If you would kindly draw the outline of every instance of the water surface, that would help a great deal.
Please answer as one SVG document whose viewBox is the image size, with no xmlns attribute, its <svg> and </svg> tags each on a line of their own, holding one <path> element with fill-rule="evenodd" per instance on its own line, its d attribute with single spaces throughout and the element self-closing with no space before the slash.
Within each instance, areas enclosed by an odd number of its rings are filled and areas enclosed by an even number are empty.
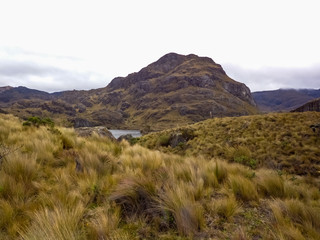
<svg viewBox="0 0 320 240">
<path fill-rule="evenodd" d="M 116 139 L 120 138 L 119 137 L 123 135 L 130 134 L 134 137 L 140 137 L 141 135 L 141 134 L 140 130 L 122 130 L 112 129 L 114 130 L 109 130 Z"/>
</svg>

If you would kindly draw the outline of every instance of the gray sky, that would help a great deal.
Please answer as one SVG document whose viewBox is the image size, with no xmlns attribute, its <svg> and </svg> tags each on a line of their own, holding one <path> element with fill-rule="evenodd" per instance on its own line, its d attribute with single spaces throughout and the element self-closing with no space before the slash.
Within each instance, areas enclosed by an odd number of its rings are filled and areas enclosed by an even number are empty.
<svg viewBox="0 0 320 240">
<path fill-rule="evenodd" d="M 209 1 L 167 0 L 158 1 L 148 0 L 119 0 L 115 1 L 75 0 L 31 0 L 25 1 L 9 0 L 0 0 L 0 85 L 23 86 L 51 92 L 55 91 L 104 87 L 115 77 L 124 76 L 137 71 L 169 52 L 184 54 L 193 53 L 202 56 L 207 56 L 223 66 L 229 76 L 236 80 L 244 83 L 253 91 L 283 88 L 320 88 L 320 34 L 319 30 L 320 16 L 318 12 L 320 4 L 318 0 L 289 1 L 285 0 L 240 0 Z"/>
</svg>

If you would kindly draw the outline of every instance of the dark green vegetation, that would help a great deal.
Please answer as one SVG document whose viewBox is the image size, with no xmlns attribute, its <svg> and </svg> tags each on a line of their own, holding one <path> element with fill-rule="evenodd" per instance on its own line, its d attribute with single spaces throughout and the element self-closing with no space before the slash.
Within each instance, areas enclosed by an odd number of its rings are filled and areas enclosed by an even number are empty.
<svg viewBox="0 0 320 240">
<path fill-rule="evenodd" d="M 316 98 L 320 98 L 320 89 L 316 90 L 317 89 L 278 89 L 280 90 L 253 92 L 252 95 L 259 109 L 264 112 L 288 111 L 293 110 L 310 101 Z"/>
<path fill-rule="evenodd" d="M 101 125 L 110 128 L 152 130 L 166 129 L 172 127 L 176 127 L 180 124 L 188 124 L 218 116 L 238 116 L 256 113 L 257 110 L 249 89 L 243 84 L 235 81 L 228 77 L 220 65 L 215 63 L 212 59 L 193 55 L 182 55 L 171 53 L 164 56 L 157 61 L 140 70 L 139 72 L 130 74 L 126 77 L 120 77 L 113 79 L 107 87 L 88 91 L 69 91 L 51 94 L 22 87 L 14 88 L 6 87 L 0 89 L 0 112 L 8 112 L 25 119 L 31 115 L 52 118 L 58 123 L 65 126 L 84 127 Z"/>
<path fill-rule="evenodd" d="M 110 239 L 177 239 L 181 240 L 204 239 L 320 239 L 320 193 L 315 181 L 310 177 L 282 174 L 278 172 L 264 169 L 252 169 L 236 163 L 228 163 L 218 158 L 182 156 L 146 149 L 138 145 L 131 146 L 126 142 L 118 143 L 95 134 L 86 138 L 78 137 L 73 129 L 59 128 L 54 131 L 46 126 L 24 126 L 22 121 L 10 115 L 0 115 L 0 155 L 2 159 L 0 167 L 0 239 L 45 239 L 49 240 Z M 199 139 L 202 129 L 211 121 L 207 121 L 193 126 L 193 130 L 182 131 L 173 138 L 168 140 L 170 144 L 177 143 L 184 139 L 189 144 L 197 139 L 201 147 L 208 138 Z M 237 126 L 233 118 L 219 119 L 220 124 L 232 123 Z M 271 123 L 278 116 L 268 115 Z M 254 117 L 245 120 L 257 124 Z M 283 123 L 290 118 L 282 116 Z M 209 126 L 219 128 L 213 119 L 214 125 Z M 305 144 L 313 143 L 310 138 Z M 300 120 L 299 114 L 292 114 Z"/>
<path fill-rule="evenodd" d="M 48 126 L 52 128 L 53 128 L 55 124 L 54 123 L 52 119 L 48 118 L 43 118 L 43 119 L 39 117 L 35 116 L 31 117 L 29 117 L 24 123 L 23 121 L 23 126 L 37 126 L 35 127 L 44 126 Z"/>
<path fill-rule="evenodd" d="M 306 112 L 304 113 L 283 113 L 227 118 L 217 118 L 211 119 L 188 126 L 151 134 L 144 136 L 140 139 L 139 143 L 149 148 L 156 149 L 166 152 L 171 152 L 189 156 L 198 156 L 199 154 L 208 157 L 218 157 L 231 162 L 236 162 L 244 164 L 254 169 L 261 166 L 285 172 L 304 175 L 320 176 L 320 137 L 317 132 L 313 132 L 309 126 L 320 123 L 320 113 L 316 112 Z M 172 144 L 172 140 L 177 139 L 178 134 L 182 135 L 179 143 Z M 183 133 L 189 131 L 189 139 L 182 137 Z"/>
</svg>

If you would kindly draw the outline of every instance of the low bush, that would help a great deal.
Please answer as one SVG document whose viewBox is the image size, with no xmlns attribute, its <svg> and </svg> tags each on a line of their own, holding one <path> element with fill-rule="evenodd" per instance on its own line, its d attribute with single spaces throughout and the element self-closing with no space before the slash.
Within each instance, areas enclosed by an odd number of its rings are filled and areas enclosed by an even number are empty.
<svg viewBox="0 0 320 240">
<path fill-rule="evenodd" d="M 48 126 L 52 128 L 53 128 L 55 124 L 53 120 L 49 118 L 42 118 L 35 116 L 31 117 L 29 117 L 24 123 L 23 121 L 23 126 L 33 126 L 37 127 L 44 126 Z"/>
</svg>

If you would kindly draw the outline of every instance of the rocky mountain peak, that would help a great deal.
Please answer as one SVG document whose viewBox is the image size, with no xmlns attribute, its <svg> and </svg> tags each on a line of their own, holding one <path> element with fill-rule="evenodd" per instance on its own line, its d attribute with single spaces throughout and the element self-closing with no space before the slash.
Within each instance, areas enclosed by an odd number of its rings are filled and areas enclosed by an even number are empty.
<svg viewBox="0 0 320 240">
<path fill-rule="evenodd" d="M 175 53 L 168 53 L 160 58 L 155 62 L 150 64 L 138 72 L 133 73 L 124 78 L 122 77 L 118 77 L 112 80 L 110 84 L 108 85 L 111 89 L 128 88 L 134 84 L 156 78 L 168 76 L 183 76 L 187 78 L 190 77 L 196 77 L 200 85 L 202 84 L 201 81 L 207 81 L 209 77 L 211 80 L 216 80 L 222 77 L 216 75 L 226 75 L 225 71 L 222 69 L 221 65 L 215 63 L 211 58 L 207 57 L 200 57 L 194 54 L 184 55 L 179 54 Z"/>
</svg>

